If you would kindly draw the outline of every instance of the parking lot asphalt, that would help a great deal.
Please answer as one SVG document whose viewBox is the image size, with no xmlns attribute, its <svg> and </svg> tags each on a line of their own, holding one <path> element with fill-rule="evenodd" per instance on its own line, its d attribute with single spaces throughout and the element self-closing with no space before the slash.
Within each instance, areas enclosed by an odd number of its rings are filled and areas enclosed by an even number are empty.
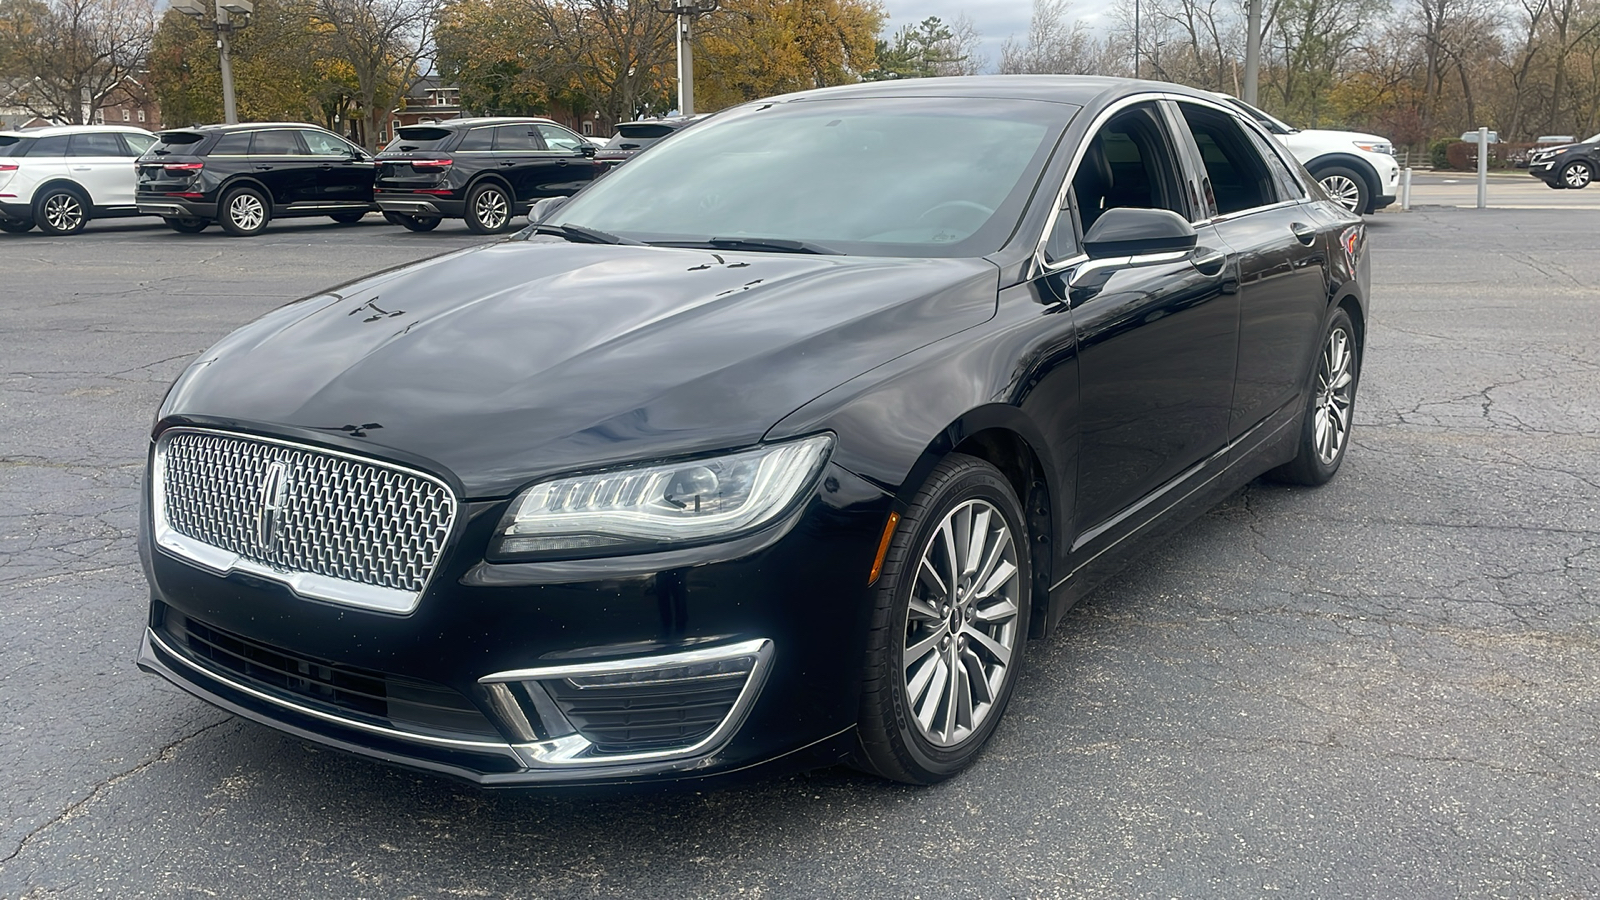
<svg viewBox="0 0 1600 900">
<path fill-rule="evenodd" d="M 1375 295 L 1353 447 L 1338 478 L 1319 490 L 1253 483 L 1085 599 L 1051 640 L 1030 644 L 1023 679 L 990 748 L 965 775 L 930 789 L 890 786 L 839 768 L 716 792 L 581 798 L 487 792 L 320 749 L 212 709 L 133 667 L 147 600 L 133 544 L 136 494 L 152 412 L 184 363 L 232 328 L 287 300 L 362 273 L 482 240 L 449 228 L 421 236 L 378 224 L 275 223 L 261 239 L 177 235 L 141 222 L 97 223 L 74 239 L 0 236 L 0 772 L 0 897 L 766 897 L 1593 897 L 1600 889 L 1600 463 L 1600 212 L 1431 209 L 1370 217 Z"/>
</svg>

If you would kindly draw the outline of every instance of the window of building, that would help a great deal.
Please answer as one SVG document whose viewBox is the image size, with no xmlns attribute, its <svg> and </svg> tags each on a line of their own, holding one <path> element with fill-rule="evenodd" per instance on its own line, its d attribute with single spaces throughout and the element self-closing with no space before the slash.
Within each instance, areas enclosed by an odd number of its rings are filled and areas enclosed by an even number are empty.
<svg viewBox="0 0 1600 900">
<path fill-rule="evenodd" d="M 146 123 L 146 113 L 144 109 L 140 109 L 137 114 L 137 121 L 141 123 Z"/>
<path fill-rule="evenodd" d="M 125 108 L 121 109 L 122 120 L 124 123 L 131 121 L 131 111 Z"/>
</svg>

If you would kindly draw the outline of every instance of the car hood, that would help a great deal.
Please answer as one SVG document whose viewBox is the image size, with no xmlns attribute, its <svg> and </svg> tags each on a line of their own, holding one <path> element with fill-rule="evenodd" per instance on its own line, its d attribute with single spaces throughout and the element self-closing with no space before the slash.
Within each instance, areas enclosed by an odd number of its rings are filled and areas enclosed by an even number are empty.
<svg viewBox="0 0 1600 900">
<path fill-rule="evenodd" d="M 428 462 L 456 475 L 470 498 L 503 497 L 534 479 L 556 472 L 755 444 L 777 420 L 822 393 L 892 358 L 985 321 L 994 314 L 999 269 L 986 260 L 902 259 L 751 253 L 579 244 L 539 239 L 502 242 L 393 270 L 290 304 L 235 332 L 197 359 L 177 381 L 162 408 L 161 423 L 207 422 L 321 437 L 327 443 Z"/>
</svg>

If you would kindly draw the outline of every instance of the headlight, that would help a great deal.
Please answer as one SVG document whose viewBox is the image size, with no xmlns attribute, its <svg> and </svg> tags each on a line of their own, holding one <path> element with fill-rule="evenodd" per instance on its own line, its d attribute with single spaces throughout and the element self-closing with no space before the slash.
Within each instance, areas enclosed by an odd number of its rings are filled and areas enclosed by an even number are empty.
<svg viewBox="0 0 1600 900">
<path fill-rule="evenodd" d="M 717 457 L 628 468 L 547 481 L 527 489 L 515 500 L 500 524 L 490 552 L 492 558 L 583 557 L 662 550 L 739 536 L 772 523 L 792 507 L 813 484 L 834 443 L 828 434 Z"/>
<path fill-rule="evenodd" d="M 1353 142 L 1355 146 L 1365 151 L 1393 156 L 1393 144 L 1387 141 L 1371 142 L 1356 141 L 1358 142 Z"/>
</svg>

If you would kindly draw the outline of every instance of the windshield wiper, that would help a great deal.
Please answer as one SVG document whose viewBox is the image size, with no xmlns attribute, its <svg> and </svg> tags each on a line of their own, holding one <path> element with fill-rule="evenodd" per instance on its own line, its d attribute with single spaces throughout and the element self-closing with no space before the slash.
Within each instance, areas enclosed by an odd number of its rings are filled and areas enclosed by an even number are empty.
<svg viewBox="0 0 1600 900">
<path fill-rule="evenodd" d="M 652 242 L 657 245 L 687 248 L 704 248 L 728 250 L 742 250 L 831 255 L 843 255 L 841 251 L 814 242 L 788 239 L 750 237 L 746 238 L 724 237 L 713 237 L 703 241 L 668 241 Z"/>
<path fill-rule="evenodd" d="M 643 246 L 642 242 L 579 225 L 567 224 L 557 225 L 537 224 L 531 227 L 534 233 L 549 234 L 563 237 L 573 242 L 615 245 L 630 245 Z"/>
</svg>

